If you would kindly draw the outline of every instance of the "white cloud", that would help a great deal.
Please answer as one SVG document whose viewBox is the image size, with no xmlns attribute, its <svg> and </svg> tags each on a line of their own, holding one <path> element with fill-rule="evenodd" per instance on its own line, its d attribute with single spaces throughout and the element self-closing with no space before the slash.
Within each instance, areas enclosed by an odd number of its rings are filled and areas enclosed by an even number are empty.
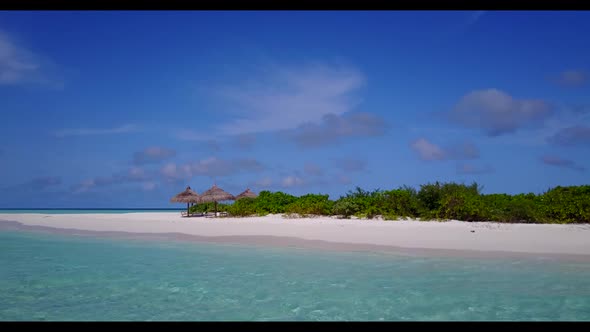
<svg viewBox="0 0 590 332">
<path fill-rule="evenodd" d="M 151 191 L 155 189 L 156 188 L 156 184 L 153 182 L 147 182 L 143 184 L 142 188 L 146 191 Z"/>
<path fill-rule="evenodd" d="M 282 181 L 282 186 L 287 188 L 292 187 L 299 186 L 303 185 L 304 181 L 300 177 L 294 176 L 286 176 Z"/>
<path fill-rule="evenodd" d="M 234 146 L 237 146 L 238 148 L 247 150 L 252 148 L 256 142 L 256 135 L 252 134 L 239 134 L 234 140 Z"/>
<path fill-rule="evenodd" d="M 0 30 L 0 85 L 13 85 L 29 83 L 43 84 L 56 87 L 61 87 L 63 83 L 47 77 L 47 68 L 54 66 L 49 60 L 42 57 L 19 45 L 6 33 Z"/>
<path fill-rule="evenodd" d="M 174 163 L 168 163 L 162 167 L 160 171 L 161 174 L 166 180 L 171 181 L 187 180 L 191 178 L 192 174 L 191 167 L 188 165 L 184 165 L 178 166 Z"/>
<path fill-rule="evenodd" d="M 33 179 L 30 183 L 35 189 L 42 188 L 40 189 L 48 188 L 48 187 L 60 185 L 62 181 L 61 177 L 51 176 L 46 176 L 44 177 L 38 177 Z"/>
<path fill-rule="evenodd" d="M 323 175 L 323 171 L 318 165 L 311 163 L 307 162 L 309 163 L 305 163 L 304 168 L 304 172 L 309 175 L 315 176 L 319 176 Z"/>
<path fill-rule="evenodd" d="M 130 180 L 134 181 L 138 181 L 143 180 L 147 178 L 147 174 L 146 173 L 142 168 L 138 167 L 131 167 L 128 172 L 127 177 Z"/>
<path fill-rule="evenodd" d="M 548 137 L 547 141 L 553 144 L 563 146 L 583 146 L 590 147 L 590 126 L 580 125 L 576 125 L 561 129 L 553 135 Z"/>
<path fill-rule="evenodd" d="M 336 182 L 340 184 L 348 184 L 352 183 L 352 181 L 348 176 L 344 175 L 340 175 L 336 177 Z"/>
<path fill-rule="evenodd" d="M 477 128 L 482 130 L 489 136 L 497 136 L 509 133 L 512 133 L 525 126 L 536 121 L 544 119 L 550 115 L 552 107 L 547 103 L 541 100 L 535 99 L 516 99 L 509 95 L 496 89 L 486 89 L 472 92 L 466 95 L 461 99 L 450 113 L 450 116 L 452 120 L 468 128 Z"/>
<path fill-rule="evenodd" d="M 351 67 L 317 64 L 297 67 L 273 67 L 266 73 L 260 73 L 256 75 L 259 79 L 256 84 L 246 84 L 222 88 L 219 92 L 219 96 L 230 102 L 229 110 L 234 119 L 220 125 L 217 131 L 223 135 L 231 135 L 292 129 L 306 123 L 319 123 L 325 115 L 331 114 L 338 115 L 351 111 L 360 101 L 352 95 L 365 83 L 365 77 L 360 71 Z M 195 138 L 191 133 L 184 132 L 180 137 L 189 138 Z"/>
<path fill-rule="evenodd" d="M 327 114 L 323 116 L 321 123 L 306 123 L 293 130 L 285 131 L 286 137 L 293 140 L 297 145 L 303 148 L 311 148 L 336 143 L 346 138 L 374 137 L 384 135 L 390 126 L 380 117 L 374 114 L 365 112 L 357 112 L 341 116 L 333 114 Z"/>
<path fill-rule="evenodd" d="M 21 83 L 29 79 L 29 77 L 36 75 L 40 67 L 32 53 L 25 49 L 21 48 L 14 44 L 12 40 L 4 32 L 0 31 L 0 84 L 14 84 Z"/>
<path fill-rule="evenodd" d="M 162 175 L 166 176 L 167 177 L 175 177 L 176 173 L 176 164 L 172 163 L 167 163 L 169 164 L 164 165 L 161 170 Z"/>
<path fill-rule="evenodd" d="M 191 130 L 184 129 L 180 129 L 180 130 L 175 131 L 173 136 L 180 140 L 193 141 L 191 140 L 200 141 L 206 141 L 208 142 L 212 141 L 208 138 L 211 136 L 209 133 L 204 133 L 200 131 L 198 132 Z"/>
<path fill-rule="evenodd" d="M 488 165 L 484 166 L 478 166 L 470 164 L 464 164 L 466 163 L 457 165 L 457 172 L 458 174 L 469 175 L 473 175 L 490 173 L 494 171 L 492 167 Z"/>
<path fill-rule="evenodd" d="M 410 146 L 414 151 L 418 153 L 419 157 L 423 160 L 431 161 L 432 160 L 442 160 L 446 158 L 445 152 L 438 146 L 430 142 L 423 138 L 421 138 L 411 142 Z"/>
<path fill-rule="evenodd" d="M 176 151 L 168 148 L 153 146 L 155 147 L 149 147 L 142 151 L 136 152 L 134 155 L 133 163 L 140 165 L 152 163 L 158 163 L 164 160 L 169 159 L 176 156 Z"/>
<path fill-rule="evenodd" d="M 558 167 L 567 168 L 573 169 L 579 171 L 585 171 L 585 167 L 584 167 L 569 159 L 565 159 L 557 156 L 551 155 L 545 155 L 540 158 L 540 159 L 543 163 L 549 165 Z"/>
<path fill-rule="evenodd" d="M 227 160 L 214 157 L 210 157 L 191 164 L 191 170 L 193 175 L 212 176 L 227 176 L 242 171 L 251 171 L 253 172 L 260 171 L 264 168 L 259 162 L 253 159 L 245 159 Z"/>
<path fill-rule="evenodd" d="M 420 138 L 410 143 L 411 149 L 415 151 L 421 159 L 426 161 L 441 160 L 467 160 L 480 158 L 479 150 L 473 143 L 466 141 L 461 143 L 448 146 L 443 148 L 429 141 L 424 138 Z"/>
<path fill-rule="evenodd" d="M 352 158 L 341 158 L 334 160 L 334 166 L 346 172 L 352 172 L 363 171 L 365 170 L 367 165 L 367 161 L 365 160 L 358 159 Z"/>
<path fill-rule="evenodd" d="M 216 157 L 210 157 L 193 162 L 177 165 L 174 163 L 169 163 L 163 166 L 160 170 L 161 175 L 168 180 L 187 180 L 194 176 L 222 177 L 229 176 L 242 172 L 258 172 L 263 170 L 265 167 L 256 160 L 247 158 L 230 160 L 220 159 Z"/>
<path fill-rule="evenodd" d="M 87 191 L 91 189 L 96 186 L 95 180 L 93 179 L 88 179 L 84 180 L 80 183 L 74 186 L 73 187 L 73 193 L 82 193 Z"/>
<path fill-rule="evenodd" d="M 113 128 L 93 129 L 84 128 L 76 129 L 66 129 L 55 132 L 54 135 L 57 137 L 80 136 L 101 135 L 119 134 L 135 132 L 139 131 L 139 126 L 132 124 L 122 126 Z"/>
<path fill-rule="evenodd" d="M 534 127 L 529 130 L 516 132 L 510 135 L 505 135 L 496 137 L 492 140 L 484 140 L 479 143 L 483 145 L 490 145 L 494 146 L 499 144 L 512 146 L 517 145 L 527 147 L 540 147 L 552 143 L 558 143 L 555 139 L 559 137 L 566 138 L 563 134 L 567 133 L 569 128 L 590 124 L 590 108 L 586 105 L 572 105 L 555 103 L 555 110 L 550 117 L 544 120 L 542 126 Z"/>
<path fill-rule="evenodd" d="M 72 191 L 75 193 L 80 193 L 88 191 L 95 188 L 120 184 L 144 182 L 148 182 L 153 176 L 144 170 L 138 167 L 132 167 L 125 171 L 114 173 L 109 176 L 100 176 L 84 180 L 72 187 Z"/>
<path fill-rule="evenodd" d="M 273 183 L 272 179 L 268 177 L 266 177 L 256 181 L 254 184 L 254 186 L 263 188 L 270 187 Z"/>
<path fill-rule="evenodd" d="M 555 78 L 555 82 L 560 85 L 568 87 L 577 87 L 582 86 L 586 84 L 589 78 L 588 73 L 583 70 L 567 70 L 562 72 Z"/>
</svg>

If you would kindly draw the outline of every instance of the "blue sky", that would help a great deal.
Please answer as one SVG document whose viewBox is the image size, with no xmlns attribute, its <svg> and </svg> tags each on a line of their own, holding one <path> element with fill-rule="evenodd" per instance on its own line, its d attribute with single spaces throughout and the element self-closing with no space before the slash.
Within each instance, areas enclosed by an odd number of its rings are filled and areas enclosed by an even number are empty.
<svg viewBox="0 0 590 332">
<path fill-rule="evenodd" d="M 336 198 L 358 185 L 366 189 L 387 189 L 436 181 L 479 182 L 487 193 L 540 193 L 555 185 L 577 185 L 589 183 L 590 148 L 590 45 L 585 40 L 585 32 L 590 31 L 590 12 L 460 11 L 310 11 L 292 12 L 254 11 L 22 12 L 0 11 L 0 207 L 174 207 L 168 199 L 189 185 L 199 193 L 215 184 L 236 195 L 245 189 L 281 191 L 293 194 L 324 193 Z"/>
</svg>

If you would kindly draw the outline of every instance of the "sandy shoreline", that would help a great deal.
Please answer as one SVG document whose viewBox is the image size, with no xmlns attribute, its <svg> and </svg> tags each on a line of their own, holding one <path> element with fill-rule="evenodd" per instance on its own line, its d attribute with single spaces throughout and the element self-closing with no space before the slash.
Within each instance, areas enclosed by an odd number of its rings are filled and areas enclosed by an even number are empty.
<svg viewBox="0 0 590 332">
<path fill-rule="evenodd" d="M 560 225 L 477 223 L 471 223 L 456 221 L 436 222 L 364 220 L 343 220 L 326 217 L 314 218 L 287 219 L 277 215 L 273 216 L 246 218 L 181 218 L 178 213 L 144 213 L 112 214 L 0 214 L 0 229 L 27 230 L 37 230 L 68 234 L 131 237 L 139 236 L 192 241 L 313 248 L 332 250 L 392 252 L 409 255 L 491 257 L 516 256 L 532 256 L 590 261 L 590 225 Z"/>
</svg>

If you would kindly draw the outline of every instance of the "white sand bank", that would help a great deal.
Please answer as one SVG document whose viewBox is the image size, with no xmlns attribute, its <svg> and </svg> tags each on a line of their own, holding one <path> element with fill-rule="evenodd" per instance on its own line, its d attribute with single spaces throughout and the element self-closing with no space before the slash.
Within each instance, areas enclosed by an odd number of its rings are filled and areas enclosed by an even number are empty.
<svg viewBox="0 0 590 332">
<path fill-rule="evenodd" d="M 563 255 L 581 255 L 590 257 L 590 225 L 560 225 L 477 223 L 470 223 L 457 221 L 439 222 L 363 220 L 342 220 L 325 217 L 318 218 L 286 219 L 279 215 L 253 218 L 207 218 L 203 217 L 181 218 L 179 213 L 131 213 L 123 214 L 0 214 L 0 221 L 15 221 L 27 227 L 43 226 L 71 231 L 117 232 L 151 234 L 174 234 L 181 237 L 192 236 L 196 239 L 223 242 L 296 245 L 308 243 L 315 243 L 316 248 L 321 240 L 324 246 L 339 249 L 375 249 L 387 247 L 402 249 L 424 249 L 442 251 L 448 250 Z"/>
</svg>

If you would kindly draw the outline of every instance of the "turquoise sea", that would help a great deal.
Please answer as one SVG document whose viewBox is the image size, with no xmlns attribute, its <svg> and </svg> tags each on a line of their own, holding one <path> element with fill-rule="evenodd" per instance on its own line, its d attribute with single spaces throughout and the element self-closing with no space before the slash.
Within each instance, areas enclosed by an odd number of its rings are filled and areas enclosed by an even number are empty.
<svg viewBox="0 0 590 332">
<path fill-rule="evenodd" d="M 538 258 L 484 259 L 413 257 L 389 254 L 318 251 L 305 249 L 247 246 L 140 239 L 97 238 L 22 231 L 0 231 L 0 320 L 129 321 L 157 320 L 162 321 L 313 321 L 317 320 L 352 321 L 406 320 L 419 321 L 526 321 L 547 320 L 590 321 L 590 263 L 558 261 Z"/>
</svg>

